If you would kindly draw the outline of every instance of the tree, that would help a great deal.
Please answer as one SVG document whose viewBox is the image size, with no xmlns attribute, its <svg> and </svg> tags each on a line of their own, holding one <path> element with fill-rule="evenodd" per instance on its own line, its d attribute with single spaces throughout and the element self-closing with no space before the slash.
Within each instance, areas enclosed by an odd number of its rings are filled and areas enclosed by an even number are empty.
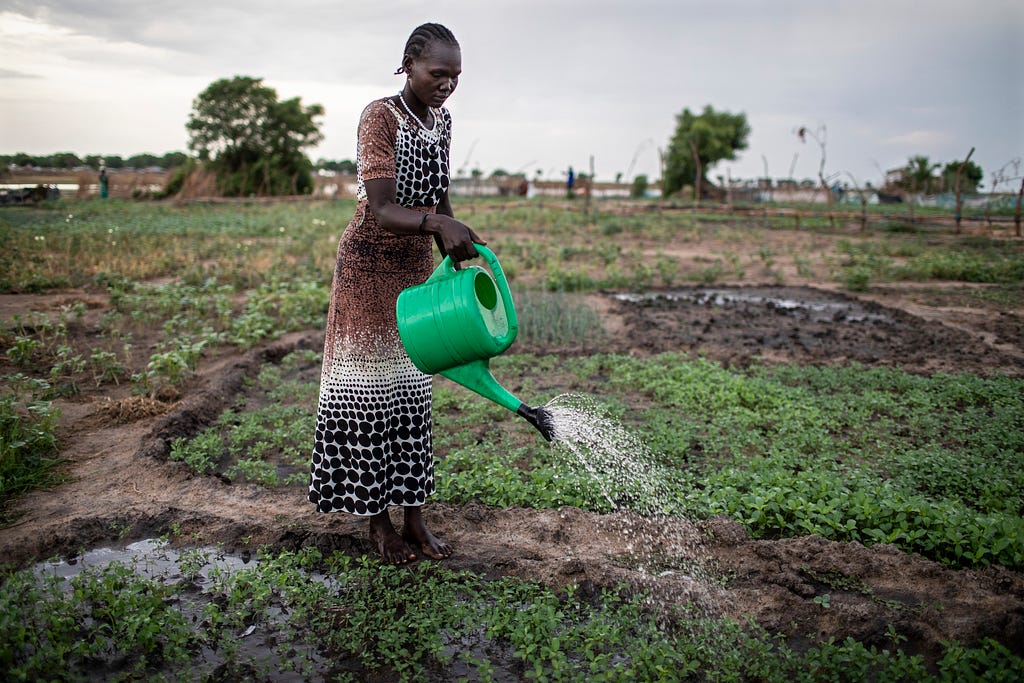
<svg viewBox="0 0 1024 683">
<path fill-rule="evenodd" d="M 669 145 L 665 161 L 664 178 L 664 194 L 668 195 L 681 189 L 685 183 L 693 182 L 697 193 L 701 184 L 707 185 L 706 175 L 712 165 L 723 160 L 734 160 L 737 152 L 747 148 L 750 129 L 744 113 L 717 112 L 708 104 L 700 115 L 694 114 L 687 108 L 677 116 L 677 126 Z"/>
<path fill-rule="evenodd" d="M 46 165 L 47 167 L 65 169 L 72 169 L 83 165 L 82 160 L 75 154 L 71 152 L 61 152 L 54 154 Z"/>
<path fill-rule="evenodd" d="M 321 158 L 316 163 L 316 168 L 322 169 L 328 171 L 345 174 L 355 175 L 357 170 L 354 162 L 350 159 L 340 160 L 329 160 Z"/>
<path fill-rule="evenodd" d="M 630 190 L 630 197 L 635 198 L 641 198 L 645 196 L 649 185 L 648 176 L 643 174 L 639 174 L 633 180 Z"/>
<path fill-rule="evenodd" d="M 142 153 L 128 157 L 125 161 L 125 165 L 129 168 L 133 168 L 139 170 L 154 167 L 160 167 L 162 163 L 162 158 L 151 153 Z"/>
<path fill-rule="evenodd" d="M 805 126 L 800 126 L 795 132 L 803 144 L 809 136 L 819 145 L 821 153 L 818 171 L 818 179 L 828 205 L 828 216 L 831 227 L 835 228 L 835 216 L 833 212 L 833 193 L 824 174 L 827 157 L 827 129 L 824 124 L 820 124 L 813 130 Z"/>
<path fill-rule="evenodd" d="M 960 179 L 960 188 L 962 192 L 970 194 L 976 193 L 981 186 L 983 178 L 983 171 L 975 162 L 967 160 L 963 167 Z M 963 161 L 955 160 L 946 164 L 941 171 L 941 186 L 944 191 L 955 191 L 956 185 L 956 178 L 959 167 Z"/>
<path fill-rule="evenodd" d="M 323 138 L 317 118 L 325 112 L 320 104 L 302 105 L 299 97 L 278 102 L 276 90 L 262 84 L 262 79 L 243 76 L 214 81 L 196 98 L 187 127 L 190 135 L 189 146 L 216 174 L 220 192 L 226 196 L 300 194 L 312 191 L 311 163 L 303 150 L 319 143 Z"/>
<path fill-rule="evenodd" d="M 940 163 L 931 163 L 928 157 L 919 155 L 908 158 L 908 163 L 903 170 L 903 177 L 899 185 L 911 193 L 919 193 L 930 194 L 936 181 L 935 171 L 940 167 Z"/>
</svg>

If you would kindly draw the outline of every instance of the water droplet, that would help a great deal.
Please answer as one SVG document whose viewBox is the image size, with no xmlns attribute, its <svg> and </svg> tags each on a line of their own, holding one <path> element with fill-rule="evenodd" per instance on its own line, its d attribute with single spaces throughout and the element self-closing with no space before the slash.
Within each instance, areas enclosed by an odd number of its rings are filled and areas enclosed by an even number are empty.
<svg viewBox="0 0 1024 683">
<path fill-rule="evenodd" d="M 569 466 L 582 467 L 594 481 L 614 513 L 602 516 L 602 531 L 620 536 L 625 556 L 615 558 L 633 572 L 659 608 L 676 609 L 681 605 L 688 605 L 706 613 L 718 612 L 718 582 L 714 577 L 700 531 L 693 522 L 675 514 L 679 507 L 678 498 L 670 488 L 669 472 L 638 434 L 630 430 L 611 414 L 606 406 L 594 397 L 567 392 L 552 399 L 545 407 L 552 425 L 552 445 L 559 456 L 564 457 Z"/>
</svg>

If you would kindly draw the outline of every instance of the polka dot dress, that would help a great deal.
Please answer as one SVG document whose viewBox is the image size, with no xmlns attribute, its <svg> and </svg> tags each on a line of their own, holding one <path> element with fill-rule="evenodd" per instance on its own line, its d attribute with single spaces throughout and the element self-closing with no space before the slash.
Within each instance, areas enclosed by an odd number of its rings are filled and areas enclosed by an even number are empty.
<svg viewBox="0 0 1024 683">
<path fill-rule="evenodd" d="M 379 178 L 395 178 L 398 204 L 432 213 L 447 191 L 451 120 L 446 109 L 433 110 L 434 126 L 428 130 L 388 99 L 371 102 L 360 119 L 357 148 L 358 206 L 339 244 L 329 310 L 308 499 L 319 511 L 374 515 L 391 505 L 420 506 L 434 490 L 431 432 L 431 377 L 420 372 L 408 357 L 398 337 L 395 306 L 399 292 L 425 280 L 433 270 L 432 239 L 427 236 L 397 236 L 381 228 L 368 207 L 364 181 Z"/>
</svg>

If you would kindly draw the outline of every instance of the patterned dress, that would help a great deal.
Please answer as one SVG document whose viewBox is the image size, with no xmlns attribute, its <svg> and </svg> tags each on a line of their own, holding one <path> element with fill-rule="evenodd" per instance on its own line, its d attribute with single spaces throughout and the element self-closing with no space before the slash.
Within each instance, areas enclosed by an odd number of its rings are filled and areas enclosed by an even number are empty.
<svg viewBox="0 0 1024 683">
<path fill-rule="evenodd" d="M 358 208 L 340 240 L 329 307 L 308 499 L 319 511 L 374 515 L 391 505 L 418 506 L 434 491 L 431 431 L 431 377 L 420 372 L 408 357 L 398 336 L 395 309 L 398 294 L 404 289 L 423 282 L 433 270 L 432 240 L 431 236 L 399 236 L 382 229 L 368 206 L 364 182 L 372 179 L 395 178 L 399 205 L 432 214 L 448 189 L 451 119 L 447 109 L 433 110 L 435 125 L 430 131 L 387 98 L 372 102 L 360 117 L 357 146 Z"/>
</svg>

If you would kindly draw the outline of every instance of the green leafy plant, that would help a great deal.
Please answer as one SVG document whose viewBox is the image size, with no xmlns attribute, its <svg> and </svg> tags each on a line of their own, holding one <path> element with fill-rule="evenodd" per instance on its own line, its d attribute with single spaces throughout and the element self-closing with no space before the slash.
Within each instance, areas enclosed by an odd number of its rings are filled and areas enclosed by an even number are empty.
<svg viewBox="0 0 1024 683">
<path fill-rule="evenodd" d="M 60 412 L 51 403 L 41 397 L 50 393 L 50 386 L 44 381 L 22 375 L 3 377 L 4 387 L 13 389 L 15 393 L 0 392 L 0 511 L 13 497 L 33 488 L 55 483 L 54 468 L 60 461 L 57 452 L 56 428 Z"/>
<path fill-rule="evenodd" d="M 933 674 L 918 657 L 853 641 L 818 640 L 799 653 L 755 624 L 704 616 L 684 607 L 670 613 L 653 612 L 644 595 L 625 585 L 585 595 L 573 584 L 561 590 L 511 577 L 490 578 L 429 563 L 402 568 L 337 553 L 327 556 L 312 547 L 296 552 L 261 552 L 248 564 L 226 562 L 218 549 L 183 550 L 165 571 L 143 577 L 148 558 L 90 567 L 69 579 L 30 570 L 4 573 L 0 587 L 0 663 L 11 680 L 36 680 L 60 670 L 62 680 L 79 681 L 98 675 L 125 680 L 195 679 L 214 669 L 226 675 L 260 679 L 288 672 L 307 680 L 334 678 L 343 670 L 354 679 L 422 680 L 425 674 L 441 679 L 487 680 L 511 674 L 539 681 L 712 680 L 812 681 L 827 680 L 1011 680 L 1024 662 L 997 641 L 983 640 L 976 648 L 950 642 Z M 257 632 L 263 647 L 242 647 L 242 639 Z M 896 647 L 902 637 L 890 626 L 888 637 Z"/>
</svg>

